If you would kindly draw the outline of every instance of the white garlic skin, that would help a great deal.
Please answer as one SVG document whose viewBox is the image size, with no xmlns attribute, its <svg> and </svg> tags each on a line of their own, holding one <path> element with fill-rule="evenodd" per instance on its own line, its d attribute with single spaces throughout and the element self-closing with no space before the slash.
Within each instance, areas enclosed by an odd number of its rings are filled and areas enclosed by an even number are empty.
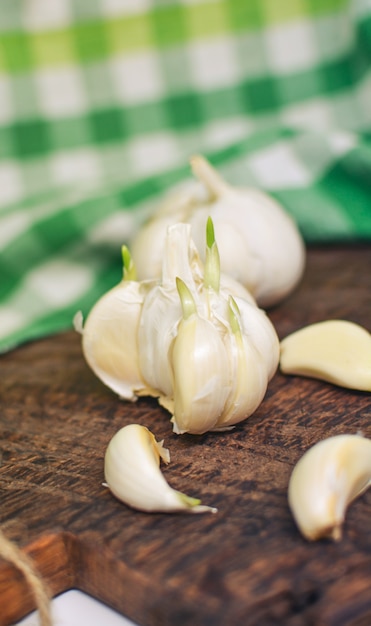
<svg viewBox="0 0 371 626">
<path fill-rule="evenodd" d="M 157 442 L 153 434 L 145 427 L 138 424 L 131 424 L 120 429 L 111 439 L 106 450 L 104 462 L 104 472 L 106 483 L 113 495 L 132 508 L 146 512 L 189 512 L 196 513 L 211 512 L 216 513 L 216 508 L 200 505 L 198 500 L 189 497 L 171 488 L 165 479 L 159 467 L 162 458 L 167 464 L 170 460 L 169 451 L 163 447 L 162 442 Z"/>
<path fill-rule="evenodd" d="M 166 211 L 161 207 L 139 231 L 130 244 L 138 272 L 138 278 L 157 278 L 161 272 L 161 258 L 168 225 L 184 220 L 192 225 L 191 235 L 204 261 L 204 234 L 208 217 L 212 217 L 223 271 L 245 286 L 252 294 L 259 306 L 270 307 L 284 299 L 298 284 L 304 271 L 306 255 L 304 241 L 293 219 L 275 199 L 262 191 L 254 188 L 235 188 L 227 184 L 203 157 L 197 156 L 191 158 L 192 169 L 201 182 L 204 191 L 200 191 L 200 183 L 184 186 L 184 190 L 170 195 L 170 200 L 166 200 Z M 173 213 L 170 212 L 171 197 L 173 202 Z"/>
<path fill-rule="evenodd" d="M 288 500 L 291 511 L 299 529 L 305 538 L 309 540 L 315 540 L 326 537 L 336 540 L 341 539 L 341 531 L 347 507 L 351 501 L 361 494 L 369 487 L 371 480 L 371 440 L 365 438 L 360 435 L 335 435 L 319 442 L 307 450 L 305 454 L 300 458 L 291 475 L 288 488 Z"/>
</svg>

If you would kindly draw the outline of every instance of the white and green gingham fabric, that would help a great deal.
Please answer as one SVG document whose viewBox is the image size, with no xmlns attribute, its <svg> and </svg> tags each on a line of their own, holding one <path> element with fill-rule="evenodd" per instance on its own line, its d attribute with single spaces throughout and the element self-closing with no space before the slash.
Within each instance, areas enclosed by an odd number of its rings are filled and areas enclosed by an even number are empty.
<svg viewBox="0 0 371 626">
<path fill-rule="evenodd" d="M 74 313 L 80 308 L 85 314 L 97 298 L 121 277 L 120 249 L 170 186 L 190 176 L 187 159 L 195 152 L 206 155 L 232 183 L 259 186 L 278 198 L 295 218 L 307 242 L 371 241 L 371 0 L 0 0 L 0 350 L 4 352 L 23 342 L 71 327 Z"/>
</svg>

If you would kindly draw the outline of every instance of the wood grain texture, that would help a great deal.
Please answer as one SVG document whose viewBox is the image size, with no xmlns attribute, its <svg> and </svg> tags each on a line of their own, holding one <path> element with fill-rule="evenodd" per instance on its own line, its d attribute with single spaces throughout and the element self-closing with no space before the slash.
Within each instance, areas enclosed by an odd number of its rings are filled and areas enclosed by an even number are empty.
<svg viewBox="0 0 371 626">
<path fill-rule="evenodd" d="M 17 542 L 29 553 L 55 594 L 73 587 L 91 594 L 144 626 L 239 626 L 276 625 L 357 626 L 371 624 L 371 490 L 353 503 L 348 512 L 341 543 L 324 540 L 310 544 L 300 536 L 287 505 L 287 485 L 292 468 L 304 451 L 318 440 L 333 434 L 362 432 L 371 438 L 371 395 L 343 389 L 318 381 L 276 374 L 258 411 L 232 432 L 194 436 L 173 434 L 167 413 L 152 400 L 142 399 L 133 404 L 120 401 L 94 377 L 82 358 L 79 336 L 72 332 L 31 343 L 0 357 L 0 523 L 7 537 Z M 301 285 L 283 304 L 268 312 L 281 338 L 307 323 L 333 318 L 351 319 L 371 330 L 371 247 L 309 249 L 307 269 Z M 203 503 L 218 507 L 217 515 L 144 514 L 130 509 L 115 499 L 103 485 L 103 456 L 109 440 L 120 427 L 134 421 L 147 426 L 170 450 L 172 462 L 162 468 L 167 480 L 175 488 L 202 499 Z M 0 561 L 0 626 L 11 624 L 33 608 L 32 599 L 21 577 L 8 563 Z"/>
</svg>

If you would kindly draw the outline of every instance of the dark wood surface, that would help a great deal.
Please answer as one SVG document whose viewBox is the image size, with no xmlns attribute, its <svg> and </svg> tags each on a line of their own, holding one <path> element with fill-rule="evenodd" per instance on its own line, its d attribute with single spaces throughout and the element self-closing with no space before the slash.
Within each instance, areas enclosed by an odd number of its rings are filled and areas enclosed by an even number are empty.
<svg viewBox="0 0 371 626">
<path fill-rule="evenodd" d="M 362 432 L 371 437 L 371 395 L 343 389 L 318 381 L 276 374 L 258 411 L 232 432 L 199 436 L 173 435 L 168 414 L 152 400 L 143 399 L 134 404 L 120 401 L 94 377 L 82 358 L 79 335 L 69 332 L 26 345 L 0 358 L 0 447 L 0 523 L 7 537 L 19 543 L 32 557 L 55 594 L 75 587 L 107 603 L 143 626 L 197 626 L 302 625 L 354 626 L 371 625 L 371 490 L 353 503 L 348 512 L 342 539 L 338 544 L 325 540 L 309 544 L 299 534 L 287 505 L 287 485 L 293 466 L 306 449 L 320 439 L 338 433 Z M 280 337 L 308 323 L 331 318 L 351 319 L 371 330 L 371 247 L 309 249 L 307 269 L 301 285 L 284 303 L 269 312 Z M 217 515 L 144 514 L 130 509 L 118 501 L 102 486 L 104 452 L 109 440 L 120 427 L 134 421 L 147 426 L 170 450 L 172 461 L 162 469 L 170 485 L 189 494 L 201 497 L 204 503 L 218 507 Z M 19 573 L 0 559 L 0 625 L 8 625 L 33 609 L 32 598 Z"/>
</svg>

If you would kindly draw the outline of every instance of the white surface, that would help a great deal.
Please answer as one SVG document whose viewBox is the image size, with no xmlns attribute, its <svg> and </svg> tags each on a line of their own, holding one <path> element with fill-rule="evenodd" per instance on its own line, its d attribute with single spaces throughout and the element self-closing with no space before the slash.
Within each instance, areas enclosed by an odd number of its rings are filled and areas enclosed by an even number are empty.
<svg viewBox="0 0 371 626">
<path fill-rule="evenodd" d="M 87 595 L 77 590 L 70 590 L 53 599 L 52 604 L 52 608 L 53 626 L 80 626 L 83 624 L 87 626 L 137 626 L 132 621 Z M 19 622 L 17 626 L 39 626 L 39 622 L 38 613 L 35 611 Z"/>
</svg>

